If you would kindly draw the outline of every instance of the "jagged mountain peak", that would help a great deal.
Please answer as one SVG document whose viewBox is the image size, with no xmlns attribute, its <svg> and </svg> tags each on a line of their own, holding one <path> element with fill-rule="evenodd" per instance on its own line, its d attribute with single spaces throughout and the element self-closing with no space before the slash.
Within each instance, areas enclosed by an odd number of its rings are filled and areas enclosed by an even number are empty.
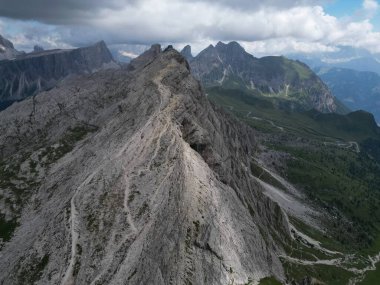
<svg viewBox="0 0 380 285">
<path fill-rule="evenodd" d="M 101 40 L 99 41 L 94 44 L 89 46 L 90 47 L 98 48 L 101 49 L 108 50 L 107 44 L 106 44 L 104 40 Z"/>
<path fill-rule="evenodd" d="M 161 53 L 162 49 L 160 44 L 153 44 L 151 47 L 139 56 L 131 61 L 129 65 L 128 64 L 128 69 L 133 70 L 131 69 L 136 69 L 145 65 L 153 60 Z"/>
<path fill-rule="evenodd" d="M 195 57 L 193 58 L 196 59 L 202 58 L 206 59 L 210 57 L 214 58 L 218 56 L 218 53 L 214 45 L 211 44 L 203 50 Z"/>
<path fill-rule="evenodd" d="M 200 52 L 206 51 L 210 51 L 215 49 L 215 46 L 211 44 L 202 51 Z"/>
<path fill-rule="evenodd" d="M 33 49 L 33 52 L 43 52 L 44 50 L 44 48 L 39 45 L 35 45 Z"/>
<path fill-rule="evenodd" d="M 99 45 L 100 46 L 107 46 L 104 40 L 100 40 L 94 44 L 95 46 Z"/>
<path fill-rule="evenodd" d="M 339 109 L 343 112 L 347 109 L 340 106 L 326 86 L 310 68 L 305 65 L 305 64 L 282 57 L 274 56 L 260 58 L 256 58 L 250 54 L 237 42 L 231 42 L 227 44 L 219 41 L 216 47 L 210 46 L 203 50 L 190 62 L 191 68 L 194 74 L 206 87 L 221 86 L 234 89 L 238 88 L 266 96 L 277 97 L 283 100 L 288 100 L 292 105 L 296 104 L 298 109 L 304 109 L 308 110 L 314 108 L 322 112 L 333 112 Z"/>
<path fill-rule="evenodd" d="M 216 47 L 222 47 L 227 45 L 221 41 L 217 41 L 219 42 L 216 44 Z"/>
<path fill-rule="evenodd" d="M 99 54 L 96 56 L 100 57 L 99 56 L 105 59 L 105 61 L 113 61 L 113 57 L 105 42 L 106 41 L 101 40 L 90 46 L 76 49 L 78 51 L 82 51 L 89 54 L 90 56 L 94 56 L 92 59 L 95 59 L 96 54 Z M 93 55 L 91 54 L 94 53 Z"/>
<path fill-rule="evenodd" d="M 246 53 L 245 49 L 237 42 L 236 41 L 232 41 L 226 44 L 220 41 L 219 41 L 216 46 L 216 48 L 220 51 L 226 51 L 224 50 L 239 52 Z"/>
<path fill-rule="evenodd" d="M 227 66 L 235 67 L 239 67 L 243 69 L 245 69 L 247 64 L 255 64 L 255 60 L 254 56 L 245 51 L 245 49 L 238 43 L 234 41 L 233 41 L 226 44 L 219 41 L 215 48 L 217 51 L 219 56 L 222 60 Z"/>
<path fill-rule="evenodd" d="M 189 61 L 190 61 L 194 58 L 192 54 L 192 49 L 190 45 L 186 45 L 181 51 L 182 56 L 183 56 Z"/>
</svg>

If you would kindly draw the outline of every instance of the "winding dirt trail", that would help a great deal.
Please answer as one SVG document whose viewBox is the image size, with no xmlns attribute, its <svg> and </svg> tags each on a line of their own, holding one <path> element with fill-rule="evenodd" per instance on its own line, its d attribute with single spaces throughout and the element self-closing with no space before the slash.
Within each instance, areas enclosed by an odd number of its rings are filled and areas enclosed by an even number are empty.
<svg viewBox="0 0 380 285">
<path fill-rule="evenodd" d="M 348 149 L 353 149 L 356 153 L 360 153 L 360 147 L 358 143 L 354 141 L 345 142 L 341 142 L 337 141 L 338 142 L 323 142 L 325 146 L 330 145 L 336 146 L 338 147 Z"/>
<path fill-rule="evenodd" d="M 248 118 L 260 121 L 264 121 L 270 123 L 273 127 L 278 129 L 283 132 L 284 130 L 284 128 L 275 124 L 273 121 L 257 117 L 253 116 L 250 116 L 251 112 L 250 112 L 245 116 Z"/>
</svg>

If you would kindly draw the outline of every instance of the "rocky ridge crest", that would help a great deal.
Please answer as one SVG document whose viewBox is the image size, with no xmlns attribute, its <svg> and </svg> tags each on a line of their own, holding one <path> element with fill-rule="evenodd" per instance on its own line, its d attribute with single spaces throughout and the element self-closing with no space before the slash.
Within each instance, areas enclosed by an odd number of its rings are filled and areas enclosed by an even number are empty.
<svg viewBox="0 0 380 285">
<path fill-rule="evenodd" d="M 7 221 L 15 220 L 17 225 L 11 237 L 1 246 L 0 281 L 7 284 L 18 284 L 30 279 L 37 284 L 232 284 L 242 284 L 269 276 L 284 280 L 285 274 L 278 256 L 283 252 L 276 241 L 289 238 L 290 234 L 287 218 L 279 206 L 263 194 L 263 189 L 249 170 L 257 145 L 254 131 L 209 103 L 199 83 L 191 74 L 186 60 L 172 48 L 162 52 L 160 46 L 155 46 L 134 61 L 128 69 L 108 70 L 67 80 L 51 90 L 17 103 L 0 113 L 0 136 L 2 171 L 11 171 L 12 175 L 2 187 L 2 208 Z"/>
<path fill-rule="evenodd" d="M 327 87 L 309 67 L 298 61 L 293 61 L 281 56 L 270 56 L 261 58 L 257 58 L 247 52 L 236 42 L 231 42 L 227 44 L 220 42 L 215 46 L 211 45 L 202 51 L 194 58 L 186 56 L 190 48 L 188 45 L 181 53 L 186 57 L 190 64 L 192 72 L 196 78 L 200 80 L 205 87 L 221 86 L 226 88 L 243 89 L 268 97 L 276 97 L 294 102 L 301 106 L 303 110 L 315 109 L 322 112 L 335 112 L 340 110 L 339 105 Z"/>
</svg>

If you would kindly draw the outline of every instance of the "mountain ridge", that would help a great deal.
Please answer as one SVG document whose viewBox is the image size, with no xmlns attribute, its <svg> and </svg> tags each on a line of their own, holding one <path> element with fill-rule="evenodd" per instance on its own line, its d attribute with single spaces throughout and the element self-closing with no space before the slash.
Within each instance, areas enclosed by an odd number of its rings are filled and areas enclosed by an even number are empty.
<svg viewBox="0 0 380 285">
<path fill-rule="evenodd" d="M 380 77 L 377 73 L 368 71 L 358 71 L 350 69 L 338 68 L 316 68 L 315 70 L 329 87 L 337 98 L 338 98 L 353 110 L 363 109 L 374 114 L 377 122 L 380 122 L 380 114 L 379 110 L 380 106 Z"/>
<path fill-rule="evenodd" d="M 258 282 L 263 278 L 272 276 L 282 281 L 286 278 L 279 257 L 283 250 L 275 241 L 291 239 L 287 217 L 280 207 L 262 192 L 262 187 L 250 174 L 250 162 L 256 146 L 255 131 L 213 107 L 208 101 L 198 81 L 194 79 L 184 58 L 172 48 L 162 52 L 158 45 L 152 49 L 133 61 L 128 69 L 101 71 L 95 74 L 72 78 L 56 88 L 15 104 L 0 113 L 0 140 L 3 145 L 1 171 L 13 171 L 3 194 L 11 201 L 20 201 L 15 211 L 6 203 L 8 221 L 13 218 L 17 225 L 7 241 L 2 244 L 0 265 L 1 281 L 7 283 L 21 283 L 27 280 L 42 284 L 102 283 L 113 284 L 166 284 L 171 283 L 216 284 Z M 28 191 L 22 190 L 25 185 L 11 182 L 22 179 L 24 174 Z M 32 269 L 38 263 L 38 273 Z"/>
<path fill-rule="evenodd" d="M 21 55 L 12 60 L 6 60 L 0 61 L 0 72 L 2 76 L 0 79 L 0 102 L 9 102 L 18 101 L 42 91 L 52 88 L 61 80 L 71 75 L 75 75 L 87 73 L 91 73 L 103 68 L 116 68 L 117 66 L 112 57 L 112 56 L 103 40 L 91 46 L 69 50 L 52 50 L 40 51 Z"/>
<path fill-rule="evenodd" d="M 193 73 L 196 78 L 200 80 L 205 87 L 220 86 L 225 86 L 229 88 L 244 88 L 263 95 L 297 101 L 304 105 L 305 110 L 313 108 L 323 112 L 344 112 L 327 87 L 309 67 L 298 61 L 293 61 L 283 57 L 277 57 L 273 56 L 269 57 L 257 58 L 247 52 L 236 42 L 232 42 L 225 44 L 219 41 L 216 46 L 211 45 L 202 51 L 194 58 L 189 57 L 189 62 Z M 188 51 L 183 50 L 181 53 L 188 57 Z"/>
</svg>

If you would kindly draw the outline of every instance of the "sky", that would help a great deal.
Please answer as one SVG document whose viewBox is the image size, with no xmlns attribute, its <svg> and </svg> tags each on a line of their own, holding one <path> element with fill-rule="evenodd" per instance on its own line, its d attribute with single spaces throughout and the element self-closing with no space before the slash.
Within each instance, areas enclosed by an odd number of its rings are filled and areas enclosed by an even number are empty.
<svg viewBox="0 0 380 285">
<path fill-rule="evenodd" d="M 380 4 L 378 0 L 220 0 L 64 0 L 0 0 L 0 34 L 11 40 L 17 49 L 29 51 L 37 44 L 47 49 L 56 48 L 68 48 L 86 46 L 104 39 L 108 45 L 118 49 L 123 53 L 133 56 L 152 43 L 171 44 L 178 48 L 190 43 L 195 53 L 209 45 L 221 41 L 238 41 L 252 54 L 286 54 L 294 52 L 310 53 L 317 52 L 333 52 L 339 50 L 340 45 L 366 49 L 372 53 L 380 53 Z"/>
</svg>

